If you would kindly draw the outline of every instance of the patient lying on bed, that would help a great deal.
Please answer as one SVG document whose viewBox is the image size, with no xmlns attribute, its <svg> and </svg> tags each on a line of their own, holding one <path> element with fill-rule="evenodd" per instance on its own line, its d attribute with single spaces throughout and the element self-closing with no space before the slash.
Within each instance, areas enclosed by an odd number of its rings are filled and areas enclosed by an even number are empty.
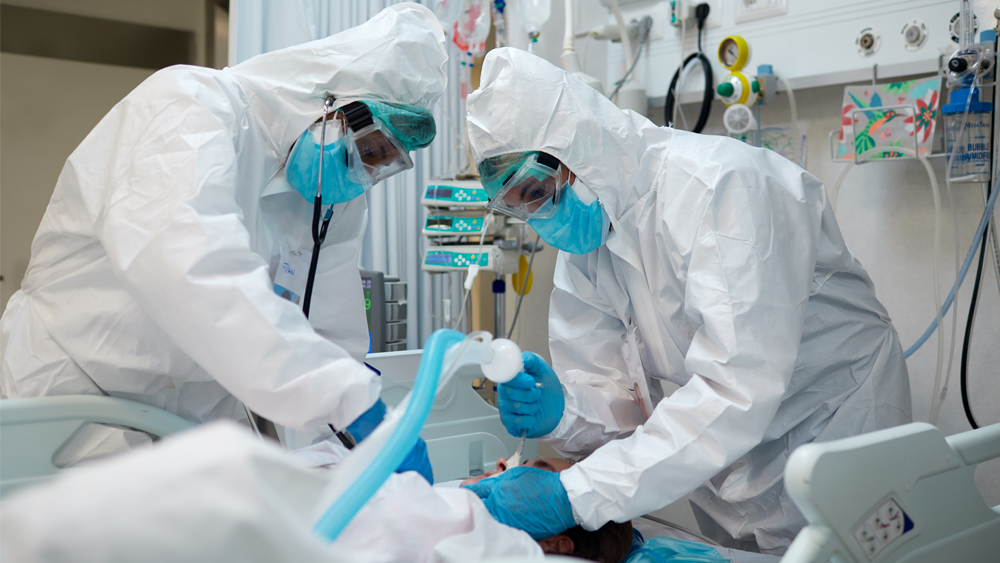
<svg viewBox="0 0 1000 563">
<path fill-rule="evenodd" d="M 633 543 L 632 524 L 610 522 L 597 531 L 589 532 L 578 526 L 554 536 L 535 541 L 525 533 L 494 521 L 476 495 L 459 487 L 505 472 L 508 458 L 499 458 L 496 463 L 497 469 L 472 478 L 439 483 L 432 487 L 412 472 L 392 476 L 345 530 L 337 543 L 366 546 L 365 560 L 372 560 L 372 550 L 383 552 L 377 561 L 393 561 L 422 560 L 412 556 L 416 553 L 431 553 L 427 560 L 443 559 L 462 560 L 456 546 L 466 550 L 489 539 L 490 543 L 476 546 L 474 550 L 484 558 L 494 558 L 501 555 L 530 554 L 539 547 L 544 554 L 568 555 L 601 563 L 621 563 Z M 302 449 L 292 454 L 316 466 L 335 465 L 346 451 L 338 445 L 327 442 Z M 571 462 L 556 458 L 537 458 L 525 461 L 520 465 L 559 473 L 572 466 Z"/>
<path fill-rule="evenodd" d="M 632 522 L 619 523 L 609 522 L 596 531 L 591 532 L 577 526 L 555 536 L 537 541 L 545 554 L 566 555 L 603 563 L 617 563 L 623 561 L 633 542 Z M 552 472 L 560 472 L 572 466 L 571 462 L 557 458 L 534 458 L 522 462 L 520 466 L 534 468 Z M 496 462 L 496 470 L 474 477 L 458 481 L 459 486 L 475 483 L 506 471 L 508 458 L 499 458 Z M 449 482 L 440 486 L 449 486 Z"/>
</svg>

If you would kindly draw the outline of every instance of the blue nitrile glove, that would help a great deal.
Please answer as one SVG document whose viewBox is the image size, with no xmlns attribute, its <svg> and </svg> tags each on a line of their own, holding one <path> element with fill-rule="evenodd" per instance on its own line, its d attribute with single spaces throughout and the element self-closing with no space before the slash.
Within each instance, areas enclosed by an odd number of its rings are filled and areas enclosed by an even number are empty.
<svg viewBox="0 0 1000 563">
<path fill-rule="evenodd" d="M 415 445 L 395 472 L 402 473 L 406 471 L 415 471 L 425 478 L 430 484 L 434 484 L 433 470 L 428 457 L 426 442 L 419 436 Z"/>
<path fill-rule="evenodd" d="M 523 530 L 537 540 L 557 535 L 577 525 L 573 515 L 567 493 L 560 481 L 558 473 L 523 466 L 510 469 L 500 474 L 466 486 L 480 497 L 493 517 L 503 524 Z"/>
<path fill-rule="evenodd" d="M 561 383 L 552 368 L 539 356 L 531 352 L 524 352 L 522 356 L 525 370 L 507 382 L 498 385 L 498 408 L 500 412 L 501 421 L 512 436 L 519 437 L 524 430 L 527 438 L 537 438 L 547 435 L 555 429 L 561 419 L 565 405 L 565 400 Z M 535 383 L 541 383 L 540 388 Z"/>
<path fill-rule="evenodd" d="M 346 428 L 357 444 L 367 438 L 382 421 L 386 413 L 386 406 L 380 398 L 375 404 Z M 416 471 L 433 485 L 433 471 L 427 453 L 426 444 L 422 438 L 418 438 L 417 442 L 407 456 L 396 470 L 397 474 L 407 471 Z"/>
<path fill-rule="evenodd" d="M 356 443 L 359 443 L 370 435 L 374 430 L 384 419 L 386 412 L 386 406 L 382 400 L 378 399 L 376 403 L 346 428 L 353 438 Z"/>
</svg>

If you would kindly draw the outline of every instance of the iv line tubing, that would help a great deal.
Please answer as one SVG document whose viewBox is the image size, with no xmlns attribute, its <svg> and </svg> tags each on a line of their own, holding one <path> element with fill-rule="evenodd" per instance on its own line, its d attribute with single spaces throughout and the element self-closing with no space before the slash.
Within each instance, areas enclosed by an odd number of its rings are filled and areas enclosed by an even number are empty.
<svg viewBox="0 0 1000 563">
<path fill-rule="evenodd" d="M 951 342 L 946 373 L 940 388 L 937 387 L 939 374 L 936 374 L 929 420 L 930 424 L 936 424 L 942 406 L 946 396 L 952 370 L 957 334 L 957 324 L 958 312 L 957 308 L 952 314 Z M 946 162 L 947 167 L 945 176 L 949 199 L 949 203 L 952 211 L 955 246 L 955 278 L 957 281 L 960 269 L 959 262 L 960 249 L 957 213 L 952 192 L 951 168 L 964 133 L 963 127 Z M 970 92 L 963 115 L 962 123 L 966 122 L 971 105 L 972 96 Z M 974 75 L 971 87 L 972 92 L 976 91 L 978 75 Z M 943 331 L 939 331 L 939 344 L 943 339 Z M 941 326 L 942 319 L 938 318 L 939 326 Z"/>
<path fill-rule="evenodd" d="M 485 238 L 485 234 L 494 217 L 494 213 L 492 210 L 484 218 L 483 228 L 480 233 L 480 238 L 479 249 L 477 253 L 477 258 L 481 255 L 483 250 Z M 464 317 L 466 305 L 471 289 L 471 281 L 466 282 L 469 286 L 465 291 L 463 297 L 460 314 L 452 328 L 452 330 L 457 330 Z M 469 274 L 472 274 L 472 268 L 470 265 Z M 475 275 L 478 275 L 478 269 L 475 270 Z"/>
<path fill-rule="evenodd" d="M 512 335 L 518 318 L 520 309 L 529 277 L 532 268 L 534 256 L 539 244 L 540 239 L 540 235 L 537 235 L 529 260 L 528 268 L 527 268 L 519 295 L 515 312 L 510 328 L 507 332 L 508 336 Z"/>
<path fill-rule="evenodd" d="M 935 321 L 941 326 L 943 325 L 943 315 L 941 308 L 940 275 L 939 269 L 940 239 L 940 223 L 941 203 L 939 190 L 933 170 L 926 159 L 921 154 L 918 158 L 925 168 L 931 181 L 935 210 L 935 221 L 932 272 L 936 317 Z M 931 424 L 935 424 L 936 418 L 935 404 L 936 406 L 944 356 L 944 333 L 941 329 L 938 333 L 938 350 L 936 361 L 935 377 L 930 419 Z"/>
<path fill-rule="evenodd" d="M 942 313 L 946 313 L 954 301 L 957 290 L 963 282 L 983 236 L 986 227 L 989 223 L 1000 188 L 1000 181 L 994 181 L 991 194 L 969 250 L 960 270 L 959 278 L 952 287 L 951 291 L 943 303 Z M 927 341 L 937 327 L 937 319 L 935 319 L 916 342 L 904 352 L 904 357 L 908 358 Z"/>
<path fill-rule="evenodd" d="M 802 166 L 802 144 L 798 129 L 798 121 L 797 108 L 793 89 L 790 84 L 783 76 L 774 71 L 774 76 L 784 84 L 788 96 L 792 123 L 792 136 L 796 139 L 795 148 L 796 159 L 795 164 Z"/>
</svg>

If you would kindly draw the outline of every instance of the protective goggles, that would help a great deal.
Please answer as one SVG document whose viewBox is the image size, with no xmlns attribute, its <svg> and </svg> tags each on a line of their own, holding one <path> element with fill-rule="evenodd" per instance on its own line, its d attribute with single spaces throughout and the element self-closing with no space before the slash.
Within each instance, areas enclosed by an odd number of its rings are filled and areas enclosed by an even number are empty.
<svg viewBox="0 0 1000 563">
<path fill-rule="evenodd" d="M 354 102 L 341 109 L 347 128 L 349 174 L 352 181 L 369 186 L 400 172 L 413 168 L 413 162 L 403 145 L 380 120 L 374 118 L 369 108 L 363 102 Z"/>
<path fill-rule="evenodd" d="M 555 214 L 558 203 L 563 174 L 561 162 L 548 154 L 531 154 L 520 167 L 503 184 L 499 191 L 492 197 L 487 205 L 488 209 L 522 220 L 551 218 Z"/>
</svg>

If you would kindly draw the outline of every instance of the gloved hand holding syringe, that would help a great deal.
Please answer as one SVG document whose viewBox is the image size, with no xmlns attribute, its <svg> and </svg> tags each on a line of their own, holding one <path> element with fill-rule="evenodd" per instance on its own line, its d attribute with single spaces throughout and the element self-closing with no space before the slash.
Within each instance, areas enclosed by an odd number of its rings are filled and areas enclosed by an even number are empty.
<svg viewBox="0 0 1000 563">
<path fill-rule="evenodd" d="M 497 340 L 491 344 L 498 354 L 519 360 L 515 376 L 510 374 L 516 370 L 493 371 L 492 365 L 498 365 L 496 359 L 491 366 L 483 366 L 484 375 L 497 384 L 498 407 L 502 421 L 509 433 L 520 438 L 517 450 L 507 463 L 508 468 L 519 466 L 526 438 L 536 438 L 551 432 L 559 422 L 564 406 L 563 389 L 553 370 L 536 354 L 529 352 L 518 354 L 519 350 L 514 342 Z"/>
</svg>

